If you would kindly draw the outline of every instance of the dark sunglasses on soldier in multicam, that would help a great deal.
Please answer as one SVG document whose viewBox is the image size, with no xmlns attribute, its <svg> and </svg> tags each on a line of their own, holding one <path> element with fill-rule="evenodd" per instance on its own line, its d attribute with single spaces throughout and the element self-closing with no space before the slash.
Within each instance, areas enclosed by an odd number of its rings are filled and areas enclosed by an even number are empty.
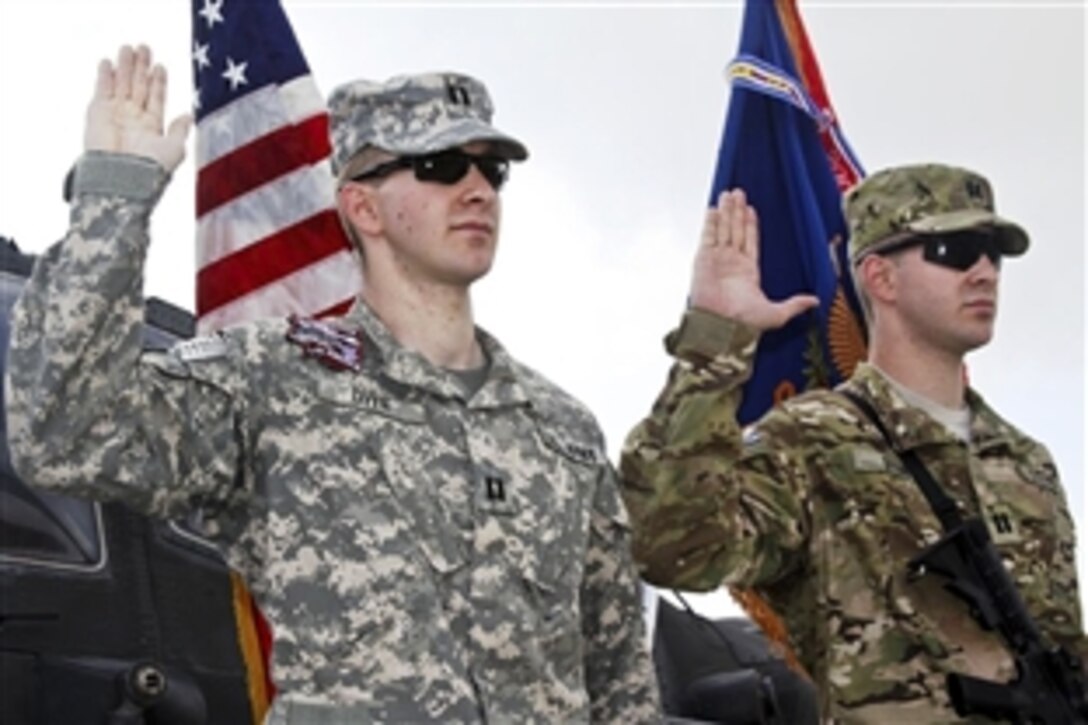
<svg viewBox="0 0 1088 725">
<path fill-rule="evenodd" d="M 993 229 L 969 229 L 953 232 L 913 236 L 875 252 L 883 256 L 917 246 L 923 246 L 923 259 L 934 264 L 964 272 L 974 266 L 983 255 L 987 256 L 996 269 L 1001 267 L 1002 247 L 1000 240 Z"/>
<path fill-rule="evenodd" d="M 472 155 L 458 149 L 451 149 L 431 154 L 401 157 L 377 166 L 352 178 L 353 182 L 371 179 L 382 178 L 398 170 L 411 168 L 417 180 L 424 182 L 433 182 L 449 185 L 457 184 L 468 172 L 473 164 L 496 191 L 500 190 L 508 177 L 509 161 L 501 157 L 486 155 Z"/>
</svg>

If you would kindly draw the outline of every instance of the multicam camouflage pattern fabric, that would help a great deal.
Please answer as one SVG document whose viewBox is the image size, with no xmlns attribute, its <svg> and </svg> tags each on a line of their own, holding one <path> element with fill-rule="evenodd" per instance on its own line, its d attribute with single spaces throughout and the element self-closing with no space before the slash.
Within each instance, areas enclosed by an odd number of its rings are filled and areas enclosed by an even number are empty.
<svg viewBox="0 0 1088 725">
<path fill-rule="evenodd" d="M 362 371 L 335 371 L 284 338 L 289 324 L 275 321 L 240 328 L 141 357 L 142 273 L 151 205 L 107 193 L 77 195 L 69 235 L 41 258 L 14 314 L 7 384 L 10 445 L 17 470 L 31 483 L 76 495 L 120 499 L 152 515 L 177 516 L 199 510 L 204 531 L 245 578 L 276 632 L 272 669 L 280 692 L 269 721 L 645 722 L 657 720 L 657 700 L 628 546 L 629 526 L 596 424 L 586 410 L 480 333 L 492 366 L 484 384 L 468 401 L 455 378 L 401 347 L 367 308 L 359 304 L 335 326 L 362 332 Z M 145 185 L 164 184 L 163 174 L 131 156 L 88 160 L 143 176 Z M 343 704 L 343 708 L 306 707 L 306 703 Z"/>
<path fill-rule="evenodd" d="M 851 260 L 855 262 L 866 253 L 914 234 L 939 233 L 992 225 L 1002 242 L 1004 255 L 1016 256 L 1026 251 L 1029 244 L 1028 235 L 1020 226 L 996 215 L 991 185 L 983 176 L 965 169 L 937 164 L 924 164 L 891 168 L 869 175 L 844 195 L 844 212 L 849 230 L 849 252 Z"/>
<path fill-rule="evenodd" d="M 361 80 L 339 86 L 329 97 L 330 128 L 333 144 L 332 167 L 336 175 L 356 153 L 369 145 L 400 155 L 419 155 L 443 150 L 475 141 L 489 141 L 498 153 L 515 160 L 526 160 L 528 152 L 522 143 L 492 127 L 493 104 L 484 84 L 468 75 L 447 72 L 397 76 L 383 83 Z"/>
<path fill-rule="evenodd" d="M 742 387 L 749 374 L 757 334 L 706 312 L 693 311 L 668 343 L 678 360 L 650 416 L 630 433 L 621 461 L 621 480 L 634 528 L 634 554 L 645 578 L 656 585 L 705 591 L 725 584 L 755 588 L 786 621 L 792 646 L 819 689 L 824 720 L 857 723 L 939 723 L 959 721 L 949 705 L 943 677 L 952 671 L 1005 682 L 1014 676 L 1013 662 L 998 636 L 981 630 L 960 602 L 930 576 L 908 582 L 906 561 L 938 538 L 942 529 L 921 491 L 871 422 L 843 395 L 829 391 L 811 392 L 785 402 L 742 433 L 734 419 Z M 871 401 L 901 449 L 914 449 L 967 517 L 981 514 L 1035 618 L 1048 636 L 1085 654 L 1075 576 L 1073 524 L 1054 467 L 1046 450 L 997 416 L 976 393 L 970 392 L 971 442 L 965 445 L 927 414 L 904 403 L 877 369 L 863 363 L 845 386 Z"/>
</svg>

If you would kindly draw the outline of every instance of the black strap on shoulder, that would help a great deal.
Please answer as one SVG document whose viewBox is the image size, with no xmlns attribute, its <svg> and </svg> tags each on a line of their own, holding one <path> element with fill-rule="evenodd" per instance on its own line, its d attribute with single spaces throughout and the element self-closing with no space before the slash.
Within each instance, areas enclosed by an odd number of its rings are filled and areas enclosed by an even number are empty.
<svg viewBox="0 0 1088 725">
<path fill-rule="evenodd" d="M 962 524 L 962 519 L 954 502 L 943 490 L 913 450 L 901 451 L 896 448 L 888 430 L 869 401 L 855 392 L 847 390 L 839 391 L 852 402 L 878 429 L 890 447 L 899 457 L 917 483 L 947 533 Z"/>
</svg>

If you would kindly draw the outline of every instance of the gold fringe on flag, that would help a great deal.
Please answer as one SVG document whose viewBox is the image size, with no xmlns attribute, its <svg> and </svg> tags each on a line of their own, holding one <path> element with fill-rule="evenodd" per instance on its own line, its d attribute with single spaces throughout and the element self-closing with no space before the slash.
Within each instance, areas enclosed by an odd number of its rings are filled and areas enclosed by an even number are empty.
<svg viewBox="0 0 1088 725">
<path fill-rule="evenodd" d="M 773 651 L 785 660 L 789 667 L 810 682 L 811 678 L 797 657 L 788 639 L 788 631 L 785 623 L 765 599 L 753 589 L 729 588 L 730 594 L 746 613 L 760 628 L 769 642 Z"/>
<path fill-rule="evenodd" d="M 231 571 L 232 597 L 240 649 L 246 670 L 247 686 L 253 719 L 253 725 L 261 725 L 270 706 L 270 695 L 267 685 L 267 671 L 265 655 L 262 649 L 254 616 L 254 603 L 246 586 L 237 572 Z"/>
</svg>

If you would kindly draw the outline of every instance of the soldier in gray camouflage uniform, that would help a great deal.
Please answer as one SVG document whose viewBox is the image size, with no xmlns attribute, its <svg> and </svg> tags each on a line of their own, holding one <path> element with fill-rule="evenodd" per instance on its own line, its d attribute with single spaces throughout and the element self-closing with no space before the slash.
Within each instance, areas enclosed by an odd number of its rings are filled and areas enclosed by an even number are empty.
<svg viewBox="0 0 1088 725">
<path fill-rule="evenodd" d="M 1000 637 L 977 626 L 964 603 L 948 594 L 934 576 L 908 581 L 906 562 L 943 533 L 923 493 L 873 423 L 842 392 L 814 391 L 784 402 L 742 433 L 734 418 L 761 331 L 779 326 L 817 302 L 806 294 L 773 304 L 759 288 L 757 219 L 741 191 L 725 193 L 709 214 L 692 276 L 691 307 L 665 345 L 677 361 L 651 415 L 629 434 L 620 466 L 624 495 L 634 522 L 634 555 L 648 581 L 663 586 L 705 591 L 723 585 L 754 588 L 786 623 L 790 645 L 819 689 L 824 720 L 856 723 L 942 723 L 956 720 L 943 679 L 951 671 L 1004 682 L 1014 678 L 1013 660 Z M 863 181 L 845 197 L 853 270 L 869 314 L 870 356 L 843 387 L 868 401 L 891 433 L 895 450 L 915 450 L 965 517 L 982 515 L 1031 612 L 1049 638 L 1084 654 L 1075 568 L 1073 525 L 1054 464 L 1045 448 L 1002 419 L 964 381 L 963 355 L 991 339 L 1001 258 L 1026 252 L 1029 238 L 1020 227 L 995 215 L 990 184 L 975 172 L 935 164 L 888 169 Z"/>
<path fill-rule="evenodd" d="M 87 150 L 75 169 L 70 231 L 40 259 L 14 313 L 7 381 L 8 427 L 14 464 L 28 482 L 70 494 L 121 500 L 150 515 L 177 516 L 199 509 L 206 532 L 247 581 L 275 631 L 272 671 L 279 690 L 269 723 L 448 722 L 645 722 L 659 719 L 656 689 L 646 645 L 629 543 L 629 526 L 598 426 L 587 409 L 535 372 L 511 358 L 495 340 L 473 325 L 468 287 L 490 267 L 499 227 L 499 195 L 508 161 L 526 158 L 524 145 L 490 127 L 491 105 L 483 85 L 463 75 L 434 74 L 340 87 L 330 98 L 339 209 L 362 249 L 365 292 L 349 314 L 334 321 L 267 321 L 186 342 L 166 353 L 141 354 L 142 278 L 151 212 L 183 154 L 188 121 L 182 118 L 161 133 L 165 76 L 146 50 L 124 48 L 115 67 L 104 61 L 88 116 Z"/>
</svg>

